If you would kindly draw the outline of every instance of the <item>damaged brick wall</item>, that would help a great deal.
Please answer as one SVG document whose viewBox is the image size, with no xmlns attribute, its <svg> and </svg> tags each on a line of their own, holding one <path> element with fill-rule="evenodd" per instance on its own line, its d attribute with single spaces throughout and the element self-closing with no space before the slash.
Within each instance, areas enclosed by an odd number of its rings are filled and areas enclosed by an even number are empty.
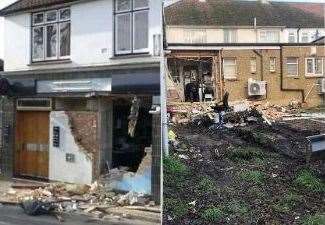
<svg viewBox="0 0 325 225">
<path fill-rule="evenodd" d="M 99 177 L 100 172 L 99 169 L 99 152 L 98 129 L 98 117 L 97 112 L 79 111 L 69 111 L 65 113 L 68 115 L 71 127 L 71 131 L 75 139 L 76 143 L 80 146 L 80 150 L 84 152 L 88 156 L 90 157 L 93 162 L 93 178 Z"/>
</svg>

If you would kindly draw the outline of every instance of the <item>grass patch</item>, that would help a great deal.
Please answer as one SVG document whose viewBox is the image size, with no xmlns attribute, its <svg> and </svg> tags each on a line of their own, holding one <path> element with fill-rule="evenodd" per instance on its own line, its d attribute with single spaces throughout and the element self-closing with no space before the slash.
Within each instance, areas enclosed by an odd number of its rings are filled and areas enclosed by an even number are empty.
<svg viewBox="0 0 325 225">
<path fill-rule="evenodd" d="M 186 175 L 188 171 L 188 167 L 176 157 L 175 156 L 171 156 L 169 157 L 165 157 L 164 160 L 164 168 L 167 173 L 170 173 L 176 175 Z"/>
<path fill-rule="evenodd" d="M 198 189 L 201 191 L 205 192 L 210 193 L 216 192 L 218 190 L 215 183 L 212 179 L 212 178 L 208 176 L 204 176 L 201 180 L 198 185 Z"/>
<path fill-rule="evenodd" d="M 212 222 L 216 222 L 220 220 L 225 217 L 225 214 L 221 208 L 215 207 L 209 207 L 202 212 L 201 216 L 205 221 Z"/>
<path fill-rule="evenodd" d="M 190 208 L 191 207 L 187 204 L 178 199 L 174 199 L 166 198 L 164 200 L 164 206 L 167 211 L 171 213 L 171 216 L 176 218 L 178 219 L 184 217 L 188 212 Z"/>
<path fill-rule="evenodd" d="M 241 179 L 247 182 L 250 182 L 256 184 L 263 184 L 264 182 L 265 177 L 264 173 L 263 173 L 259 171 L 254 170 L 252 171 L 242 171 L 239 176 L 240 176 Z"/>
<path fill-rule="evenodd" d="M 289 213 L 302 201 L 302 197 L 296 194 L 292 193 L 287 193 L 289 194 L 286 194 L 277 202 L 273 205 L 272 204 L 272 208 L 276 211 L 280 213 Z"/>
<path fill-rule="evenodd" d="M 316 215 L 312 215 L 305 218 L 302 222 L 303 225 L 324 225 L 325 223 L 325 214 L 314 214 Z"/>
<path fill-rule="evenodd" d="M 230 159 L 234 161 L 241 161 L 243 160 L 248 161 L 254 159 L 263 159 L 265 156 L 261 149 L 252 147 L 248 147 L 244 148 L 240 148 L 232 150 L 229 156 Z"/>
<path fill-rule="evenodd" d="M 310 191 L 322 193 L 323 192 L 325 192 L 325 183 L 312 172 L 312 171 L 306 169 L 299 172 L 294 181 L 294 182 L 298 187 L 306 189 Z"/>
<path fill-rule="evenodd" d="M 246 216 L 249 211 L 249 207 L 245 204 L 242 202 L 235 200 L 234 200 L 229 203 L 228 204 L 226 208 L 230 215 L 231 214 L 239 214 L 241 216 Z"/>
</svg>

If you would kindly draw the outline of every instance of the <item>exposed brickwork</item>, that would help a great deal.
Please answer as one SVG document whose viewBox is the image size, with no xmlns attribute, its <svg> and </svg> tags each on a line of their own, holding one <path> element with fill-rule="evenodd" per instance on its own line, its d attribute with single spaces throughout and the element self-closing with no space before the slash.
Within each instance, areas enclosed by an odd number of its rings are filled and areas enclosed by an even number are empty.
<svg viewBox="0 0 325 225">
<path fill-rule="evenodd" d="M 14 99 L 2 98 L 0 100 L 0 176 L 11 177 L 13 176 L 14 152 L 14 144 L 15 128 L 14 130 L 15 122 L 15 103 Z"/>
</svg>

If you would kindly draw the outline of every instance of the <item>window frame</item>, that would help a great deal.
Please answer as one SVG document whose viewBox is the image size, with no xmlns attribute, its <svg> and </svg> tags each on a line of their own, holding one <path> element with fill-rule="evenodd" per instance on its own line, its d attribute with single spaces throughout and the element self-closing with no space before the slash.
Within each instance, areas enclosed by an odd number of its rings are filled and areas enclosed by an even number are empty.
<svg viewBox="0 0 325 225">
<path fill-rule="evenodd" d="M 222 70 L 223 68 L 223 75 L 224 79 L 228 80 L 237 79 L 238 75 L 238 67 L 237 58 L 231 57 L 226 57 L 222 59 L 223 65 Z M 234 66 L 235 68 L 235 74 L 230 75 L 226 75 L 225 72 L 225 61 L 228 60 L 234 60 L 234 64 L 230 65 L 226 65 L 229 66 Z"/>
<path fill-rule="evenodd" d="M 297 57 L 287 57 L 286 60 L 286 75 L 289 77 L 299 77 L 299 58 Z M 289 74 L 288 71 L 288 65 L 296 65 L 296 74 Z M 288 63 L 288 59 L 295 59 L 296 61 L 296 63 Z"/>
<path fill-rule="evenodd" d="M 291 31 L 289 32 L 288 33 L 288 43 L 296 43 L 297 41 L 296 40 L 296 36 L 295 32 Z M 290 37 L 293 37 L 293 41 L 290 41 Z"/>
<path fill-rule="evenodd" d="M 305 58 L 305 76 L 308 77 L 324 77 L 324 62 L 325 58 L 321 57 L 309 57 Z M 321 60 L 321 73 L 316 73 L 316 60 Z M 308 61 L 311 60 L 312 60 L 312 70 L 314 71 L 310 72 L 312 73 L 308 72 Z"/>
<path fill-rule="evenodd" d="M 260 30 L 259 33 L 259 42 L 262 43 L 279 43 L 280 41 L 280 31 L 278 30 Z M 277 40 L 276 41 L 272 41 L 269 39 L 267 33 L 268 35 L 268 31 L 269 33 L 271 32 L 275 32 L 277 37 Z M 265 38 L 265 42 L 264 40 L 263 42 L 261 37 L 264 32 Z"/>
<path fill-rule="evenodd" d="M 31 61 L 32 63 L 52 61 L 57 61 L 70 59 L 71 55 L 71 9 L 70 7 L 63 7 L 65 8 L 61 8 L 53 9 L 45 11 L 33 12 L 31 15 L 31 48 L 30 55 Z M 70 50 L 69 52 L 70 54 L 65 56 L 61 56 L 61 50 L 60 46 L 61 40 L 61 29 L 60 25 L 64 23 L 70 23 Z M 43 57 L 41 58 L 34 58 L 34 29 L 37 28 L 42 28 L 43 30 Z M 50 26 L 54 26 L 56 29 L 56 47 L 55 45 L 56 52 L 56 56 L 50 57 L 47 56 L 47 28 Z M 60 17 L 61 11 L 66 10 L 70 10 L 70 17 L 67 19 L 61 19 Z M 52 12 L 56 11 L 56 20 L 51 21 L 47 21 L 47 15 Z M 39 23 L 34 23 L 34 19 L 36 15 L 40 14 L 44 15 L 43 16 L 43 21 Z"/>
<path fill-rule="evenodd" d="M 131 9 L 118 11 L 117 8 L 118 0 L 114 0 L 113 20 L 114 30 L 113 28 L 114 36 L 113 34 L 114 40 L 114 55 L 117 56 L 129 55 L 148 54 L 150 51 L 149 44 L 150 42 L 149 37 L 150 28 L 149 22 L 150 4 L 149 6 L 150 1 L 148 0 L 148 6 L 135 8 L 135 1 L 137 0 L 130 0 L 130 8 Z M 135 16 L 133 15 L 140 12 L 147 12 L 148 14 L 148 37 L 147 48 L 137 49 L 134 48 L 135 44 L 135 33 L 136 35 L 135 28 Z M 130 50 L 118 50 L 118 34 L 117 29 L 118 31 L 117 17 L 122 15 L 126 15 L 127 14 L 131 15 L 130 16 Z"/>
<path fill-rule="evenodd" d="M 269 62 L 269 71 L 272 73 L 276 72 L 276 57 L 270 57 Z M 273 69 L 272 67 L 273 64 Z"/>
<path fill-rule="evenodd" d="M 302 32 L 301 37 L 301 42 L 304 43 L 309 43 L 310 41 L 309 33 L 307 32 Z M 307 41 L 303 41 L 304 36 L 305 37 L 307 38 Z"/>
</svg>

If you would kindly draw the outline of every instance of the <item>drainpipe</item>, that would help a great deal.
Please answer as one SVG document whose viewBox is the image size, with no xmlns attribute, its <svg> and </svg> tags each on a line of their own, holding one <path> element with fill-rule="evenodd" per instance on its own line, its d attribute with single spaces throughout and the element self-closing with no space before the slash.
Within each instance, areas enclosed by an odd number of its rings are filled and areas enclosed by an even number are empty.
<svg viewBox="0 0 325 225">
<path fill-rule="evenodd" d="M 284 80 L 283 69 L 283 46 L 280 46 L 280 77 L 281 75 L 280 84 L 281 91 L 287 91 L 296 92 L 300 92 L 302 96 L 302 103 L 306 103 L 305 92 L 305 90 L 303 89 L 292 89 L 286 88 L 284 87 L 284 83 L 283 78 Z"/>
<path fill-rule="evenodd" d="M 260 57 L 261 69 L 261 81 L 264 81 L 264 69 L 263 60 L 263 56 L 259 51 L 255 50 L 253 50 L 255 54 L 259 56 Z"/>
<path fill-rule="evenodd" d="M 297 43 L 301 42 L 300 41 L 300 29 L 302 28 L 298 28 L 297 31 Z"/>
</svg>

